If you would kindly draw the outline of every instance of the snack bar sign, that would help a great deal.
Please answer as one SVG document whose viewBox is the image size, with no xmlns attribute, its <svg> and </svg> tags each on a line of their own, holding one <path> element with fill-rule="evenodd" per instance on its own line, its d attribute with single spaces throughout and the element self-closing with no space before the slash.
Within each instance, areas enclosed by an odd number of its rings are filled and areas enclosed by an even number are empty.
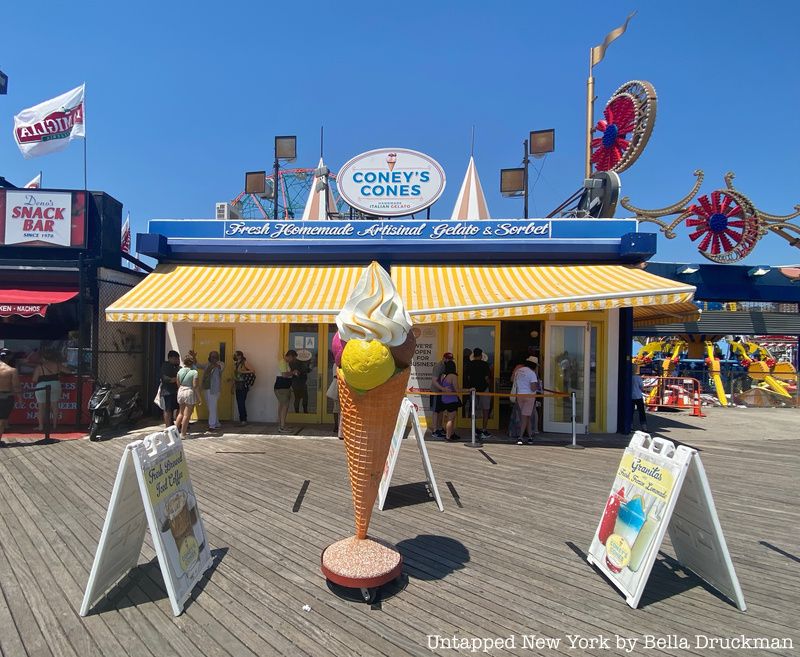
<svg viewBox="0 0 800 657">
<path fill-rule="evenodd" d="M 387 217 L 409 215 L 431 206 L 443 193 L 446 183 L 445 173 L 440 164 L 427 155 L 413 150 L 398 148 L 384 148 L 366 152 L 356 156 L 346 163 L 337 176 L 338 189 L 344 200 L 352 207 L 370 215 Z"/>
<path fill-rule="evenodd" d="M 0 243 L 5 245 L 56 246 L 68 247 L 83 244 L 83 213 L 73 218 L 73 195 L 68 192 L 47 192 L 15 191 L 7 190 L 5 194 L 5 208 L 1 215 L 4 221 L 0 231 Z M 73 226 L 75 218 L 79 225 Z"/>
</svg>

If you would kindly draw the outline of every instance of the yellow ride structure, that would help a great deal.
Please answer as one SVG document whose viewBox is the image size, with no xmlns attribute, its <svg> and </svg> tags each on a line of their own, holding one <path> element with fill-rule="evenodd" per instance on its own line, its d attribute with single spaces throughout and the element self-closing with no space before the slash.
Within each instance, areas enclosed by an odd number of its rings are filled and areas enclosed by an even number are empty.
<svg viewBox="0 0 800 657">
<path fill-rule="evenodd" d="M 729 402 L 722 383 L 720 355 L 715 348 L 716 343 L 722 336 L 683 335 L 679 337 L 651 341 L 644 345 L 633 359 L 635 365 L 649 364 L 661 357 L 661 377 L 673 376 L 675 368 L 683 355 L 691 359 L 704 359 L 719 402 L 723 406 L 727 406 Z M 747 371 L 749 377 L 758 383 L 758 387 L 765 387 L 782 397 L 791 398 L 789 383 L 797 381 L 797 373 L 793 363 L 786 361 L 777 361 L 767 348 L 755 342 L 747 340 L 726 338 L 732 354 Z M 650 393 L 645 403 L 652 404 L 657 403 L 658 385 Z"/>
<path fill-rule="evenodd" d="M 788 382 L 797 380 L 796 370 L 793 364 L 787 361 L 778 362 L 766 348 L 752 341 L 733 339 L 727 339 L 728 344 L 742 366 L 746 368 L 749 376 L 756 381 L 762 382 L 770 389 L 779 395 L 788 398 L 792 397 L 788 390 Z"/>
</svg>

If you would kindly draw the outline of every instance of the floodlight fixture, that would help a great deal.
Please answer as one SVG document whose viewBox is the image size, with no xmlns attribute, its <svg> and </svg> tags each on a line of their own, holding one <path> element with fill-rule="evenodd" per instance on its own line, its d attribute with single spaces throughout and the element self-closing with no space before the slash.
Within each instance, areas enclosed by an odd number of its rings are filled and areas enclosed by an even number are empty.
<svg viewBox="0 0 800 657">
<path fill-rule="evenodd" d="M 295 161 L 297 154 L 297 136 L 275 136 L 275 155 L 277 160 Z"/>
<path fill-rule="evenodd" d="M 676 270 L 676 275 L 686 275 L 696 273 L 700 269 L 699 265 L 695 264 L 688 264 L 679 266 Z"/>
<path fill-rule="evenodd" d="M 525 175 L 526 171 L 524 167 L 501 169 L 500 190 L 501 194 L 506 197 L 517 197 L 523 195 L 526 189 L 525 180 Z"/>
<path fill-rule="evenodd" d="M 748 272 L 748 277 L 759 277 L 765 275 L 771 271 L 771 266 L 756 266 L 749 269 Z"/>
<path fill-rule="evenodd" d="M 266 191 L 266 172 L 264 171 L 245 172 L 245 193 L 250 194 L 264 195 Z"/>
<path fill-rule="evenodd" d="M 554 144 L 555 134 L 555 129 L 547 129 L 541 130 L 531 131 L 529 137 L 530 154 L 537 158 L 543 157 L 549 153 L 554 152 L 555 148 Z"/>
</svg>

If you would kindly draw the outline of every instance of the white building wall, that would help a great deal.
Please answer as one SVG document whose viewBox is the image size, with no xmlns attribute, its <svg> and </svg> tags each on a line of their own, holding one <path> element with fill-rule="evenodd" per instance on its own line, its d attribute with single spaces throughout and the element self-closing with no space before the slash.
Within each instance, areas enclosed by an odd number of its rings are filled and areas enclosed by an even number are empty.
<svg viewBox="0 0 800 657">
<path fill-rule="evenodd" d="M 196 324 L 184 322 L 166 324 L 166 350 L 173 349 L 179 352 L 183 357 L 192 347 L 192 331 L 194 327 L 207 328 L 222 328 L 234 330 L 234 343 L 232 351 L 241 350 L 244 354 L 250 367 L 256 371 L 256 381 L 254 387 L 250 389 L 247 399 L 248 420 L 256 422 L 277 422 L 277 402 L 273 390 L 273 385 L 278 372 L 278 363 L 277 358 L 280 351 L 280 326 L 275 324 Z M 234 364 L 226 362 L 226 370 Z M 234 400 L 234 416 L 238 418 L 236 414 L 236 405 Z"/>
</svg>

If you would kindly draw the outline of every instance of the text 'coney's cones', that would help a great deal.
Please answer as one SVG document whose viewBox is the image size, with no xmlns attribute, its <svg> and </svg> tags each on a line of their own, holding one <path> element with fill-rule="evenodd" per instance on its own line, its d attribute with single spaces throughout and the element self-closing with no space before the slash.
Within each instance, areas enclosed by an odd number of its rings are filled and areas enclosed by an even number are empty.
<svg viewBox="0 0 800 657">
<path fill-rule="evenodd" d="M 371 390 L 361 393 L 351 390 L 341 373 L 337 373 L 341 411 L 341 428 L 346 448 L 349 475 L 353 498 L 356 532 L 356 537 L 360 539 L 366 538 L 367 531 L 403 397 L 405 396 L 411 368 L 405 368 L 383 384 Z"/>
</svg>

